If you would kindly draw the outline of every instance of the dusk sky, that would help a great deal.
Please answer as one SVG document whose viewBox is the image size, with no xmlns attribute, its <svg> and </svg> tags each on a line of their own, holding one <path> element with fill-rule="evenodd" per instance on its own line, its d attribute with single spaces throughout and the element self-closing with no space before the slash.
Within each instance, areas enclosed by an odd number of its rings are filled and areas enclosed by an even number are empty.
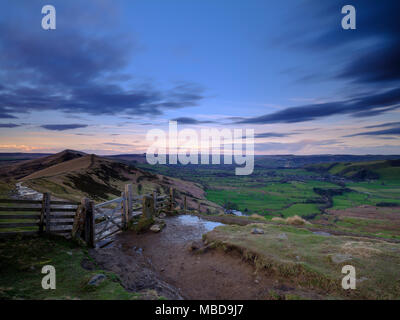
<svg viewBox="0 0 400 320">
<path fill-rule="evenodd" d="M 141 153 L 147 151 L 146 132 L 153 128 L 167 129 L 169 120 L 177 119 L 179 128 L 250 128 L 256 131 L 256 154 L 400 154 L 400 2 L 385 0 L 314 1 L 290 0 L 276 1 L 254 0 L 121 0 L 71 1 L 1 0 L 0 5 L 0 152 L 57 152 L 67 148 L 100 154 Z M 354 5 L 357 15 L 357 30 L 343 30 L 341 26 L 341 8 L 347 4 Z M 41 8 L 49 3 L 56 8 L 57 30 L 43 30 Z"/>
</svg>

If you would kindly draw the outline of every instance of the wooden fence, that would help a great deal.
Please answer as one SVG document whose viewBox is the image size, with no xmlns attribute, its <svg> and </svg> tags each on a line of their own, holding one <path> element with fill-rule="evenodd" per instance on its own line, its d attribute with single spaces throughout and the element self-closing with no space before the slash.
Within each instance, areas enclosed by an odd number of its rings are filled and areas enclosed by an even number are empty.
<svg viewBox="0 0 400 320">
<path fill-rule="evenodd" d="M 28 200 L 0 199 L 0 237 L 19 234 L 24 235 L 47 233 L 54 233 L 77 239 L 82 239 L 88 246 L 93 247 L 113 235 L 127 228 L 130 220 L 141 215 L 148 217 L 157 216 L 162 212 L 169 213 L 174 211 L 175 204 L 173 188 L 170 189 L 169 195 L 160 195 L 155 192 L 141 196 L 133 196 L 132 184 L 126 184 L 121 197 L 97 204 L 87 198 L 83 198 L 80 203 L 66 201 L 52 200 L 50 194 L 44 192 L 42 200 Z M 186 212 L 186 196 L 183 203 Z"/>
<path fill-rule="evenodd" d="M 67 235 L 71 233 L 74 217 L 79 203 L 65 201 L 51 200 L 50 194 L 44 192 L 42 200 L 27 200 L 5 199 L 0 199 L 0 237 L 2 237 L 19 234 L 24 235 L 29 235 L 37 233 L 54 233 Z"/>
<path fill-rule="evenodd" d="M 76 214 L 72 231 L 72 238 L 82 238 L 89 246 L 93 247 L 104 241 L 120 231 L 126 230 L 131 219 L 144 214 L 146 217 L 157 216 L 162 212 L 172 212 L 174 208 L 174 203 L 173 190 L 171 187 L 169 196 L 165 195 L 160 195 L 155 192 L 141 196 L 134 196 L 132 192 L 132 184 L 127 184 L 120 197 L 102 203 L 96 204 L 92 201 L 86 198 L 82 199 L 81 205 Z"/>
</svg>

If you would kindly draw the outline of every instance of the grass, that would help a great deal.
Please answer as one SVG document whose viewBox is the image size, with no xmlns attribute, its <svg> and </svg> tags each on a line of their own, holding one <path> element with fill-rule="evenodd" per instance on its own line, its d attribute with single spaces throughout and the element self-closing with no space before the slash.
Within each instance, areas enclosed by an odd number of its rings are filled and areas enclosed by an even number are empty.
<svg viewBox="0 0 400 320">
<path fill-rule="evenodd" d="M 379 241 L 343 236 L 323 236 L 314 234 L 310 231 L 289 226 L 277 226 L 261 224 L 243 226 L 221 226 L 206 234 L 205 239 L 215 247 L 227 250 L 238 250 L 244 258 L 254 264 L 258 269 L 292 281 L 296 285 L 312 288 L 322 293 L 343 298 L 368 299 L 400 299 L 400 282 L 398 278 L 398 270 L 400 263 L 400 245 Z M 357 279 L 362 280 L 357 283 L 357 289 L 348 291 L 341 288 L 341 281 L 344 276 L 341 272 L 343 266 L 348 264 L 355 266 Z M 256 226 L 264 230 L 264 234 L 252 234 L 250 230 Z M 352 260 L 344 261 L 338 261 L 337 257 L 347 257 Z"/>
<path fill-rule="evenodd" d="M 84 269 L 81 265 L 82 259 L 91 259 L 85 250 L 62 237 L 44 237 L 16 238 L 0 241 L 0 299 L 33 299 L 37 300 L 48 299 L 116 299 L 127 300 L 140 298 L 140 294 L 126 291 L 121 285 L 118 278 L 115 274 L 98 269 L 91 271 Z M 42 290 L 41 282 L 44 275 L 40 271 L 44 265 L 53 265 L 56 270 L 56 290 Z M 97 287 L 88 286 L 87 282 L 94 274 L 103 273 L 107 278 Z"/>
</svg>

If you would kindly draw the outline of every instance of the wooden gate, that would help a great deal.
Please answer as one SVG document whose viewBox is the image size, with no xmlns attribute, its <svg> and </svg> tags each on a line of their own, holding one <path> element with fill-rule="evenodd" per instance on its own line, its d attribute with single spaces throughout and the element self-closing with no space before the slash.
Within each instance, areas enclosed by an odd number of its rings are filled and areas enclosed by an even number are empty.
<svg viewBox="0 0 400 320">
<path fill-rule="evenodd" d="M 72 231 L 72 238 L 82 238 L 89 246 L 94 247 L 96 246 L 101 247 L 109 243 L 112 236 L 128 228 L 129 221 L 134 217 L 144 214 L 147 216 L 157 216 L 162 212 L 172 212 L 174 207 L 173 190 L 170 190 L 170 195 L 157 195 L 156 191 L 152 195 L 133 196 L 132 189 L 132 184 L 125 185 L 125 191 L 121 193 L 121 197 L 97 204 L 86 198 L 83 199 L 81 205 L 76 214 Z M 151 201 L 151 207 L 147 206 Z"/>
</svg>

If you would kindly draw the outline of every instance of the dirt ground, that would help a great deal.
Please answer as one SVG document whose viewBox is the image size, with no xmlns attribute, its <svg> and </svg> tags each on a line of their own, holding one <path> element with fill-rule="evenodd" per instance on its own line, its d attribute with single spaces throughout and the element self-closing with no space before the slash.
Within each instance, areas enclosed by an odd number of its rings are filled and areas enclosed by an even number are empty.
<svg viewBox="0 0 400 320">
<path fill-rule="evenodd" d="M 321 296 L 309 290 L 294 287 L 283 279 L 279 279 L 260 273 L 256 273 L 254 267 L 241 259 L 238 255 L 211 249 L 200 253 L 191 247 L 202 247 L 201 235 L 207 231 L 203 226 L 184 225 L 179 221 L 179 217 L 166 218 L 167 226 L 159 233 L 136 234 L 132 232 L 125 232 L 119 235 L 111 248 L 94 250 L 90 253 L 94 259 L 105 268 L 119 274 L 125 287 L 132 290 L 153 289 L 168 298 L 175 299 L 181 297 L 185 299 L 271 299 L 292 296 L 315 299 L 321 298 Z"/>
</svg>

